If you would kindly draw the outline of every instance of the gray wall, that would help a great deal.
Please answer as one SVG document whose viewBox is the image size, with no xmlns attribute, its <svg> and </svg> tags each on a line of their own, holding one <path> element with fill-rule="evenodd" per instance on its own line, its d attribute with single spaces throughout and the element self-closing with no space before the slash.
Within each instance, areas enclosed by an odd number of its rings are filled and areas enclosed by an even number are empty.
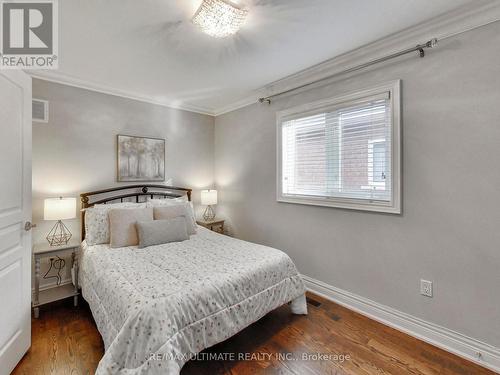
<svg viewBox="0 0 500 375">
<path fill-rule="evenodd" d="M 194 189 L 193 197 L 195 204 L 199 201 L 199 189 L 213 187 L 214 177 L 213 150 L 214 128 L 214 117 L 169 108 L 34 79 L 33 84 L 33 98 L 50 100 L 50 119 L 48 124 L 33 122 L 33 221 L 39 225 L 33 233 L 35 242 L 43 241 L 54 222 L 43 222 L 43 199 L 47 197 L 67 196 L 78 197 L 79 193 L 124 184 L 116 182 L 116 134 L 123 134 L 166 138 L 166 180 L 178 186 L 190 187 Z M 79 236 L 79 219 L 65 221 L 73 234 Z"/>
<path fill-rule="evenodd" d="M 500 192 L 500 48 L 500 22 L 444 41 L 424 59 L 408 56 L 355 76 L 345 78 L 327 86 L 274 101 L 271 106 L 255 104 L 215 118 L 215 176 L 220 195 L 219 213 L 229 220 L 232 230 L 237 237 L 282 249 L 292 257 L 303 274 L 489 343 L 500 348 Z M 403 215 L 391 215 L 282 203 L 276 202 L 276 111 L 323 98 L 330 97 L 398 78 L 402 79 L 403 111 Z M 418 295 L 420 278 L 434 281 L 435 295 L 432 299 Z"/>
</svg>

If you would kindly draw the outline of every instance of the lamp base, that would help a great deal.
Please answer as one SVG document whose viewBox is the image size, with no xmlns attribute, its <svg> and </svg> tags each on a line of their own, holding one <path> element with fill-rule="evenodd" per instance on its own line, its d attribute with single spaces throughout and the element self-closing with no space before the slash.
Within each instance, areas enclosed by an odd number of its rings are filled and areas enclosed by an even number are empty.
<svg viewBox="0 0 500 375">
<path fill-rule="evenodd" d="M 206 221 L 210 221 L 214 220 L 215 216 L 215 212 L 211 206 L 212 205 L 208 205 L 205 210 L 204 214 L 203 215 L 203 219 Z"/>
<path fill-rule="evenodd" d="M 68 243 L 72 236 L 72 235 L 68 228 L 63 224 L 61 220 L 58 220 L 47 236 L 46 238 L 50 245 L 51 246 L 59 246 L 64 245 Z"/>
</svg>

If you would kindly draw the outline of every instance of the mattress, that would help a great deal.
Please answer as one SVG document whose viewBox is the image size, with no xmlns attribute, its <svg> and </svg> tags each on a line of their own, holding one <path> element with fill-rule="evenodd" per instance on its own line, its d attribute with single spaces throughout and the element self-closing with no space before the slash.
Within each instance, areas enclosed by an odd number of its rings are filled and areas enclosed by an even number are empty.
<svg viewBox="0 0 500 375">
<path fill-rule="evenodd" d="M 198 227 L 198 233 L 185 241 L 159 245 L 140 249 L 136 247 L 112 248 L 107 245 L 82 246 L 79 279 L 83 296 L 88 302 L 105 345 L 105 353 L 97 369 L 97 374 L 178 374 L 184 363 L 197 353 L 230 337 L 279 306 L 292 301 L 292 313 L 307 314 L 304 284 L 292 260 L 282 251 L 229 237 Z"/>
</svg>

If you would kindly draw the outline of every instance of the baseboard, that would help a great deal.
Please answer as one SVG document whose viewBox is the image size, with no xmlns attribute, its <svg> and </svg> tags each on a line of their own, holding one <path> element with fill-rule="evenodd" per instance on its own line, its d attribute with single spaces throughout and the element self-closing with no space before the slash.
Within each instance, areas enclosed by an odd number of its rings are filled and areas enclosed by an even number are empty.
<svg viewBox="0 0 500 375">
<path fill-rule="evenodd" d="M 377 321 L 459 356 L 496 372 L 500 374 L 500 349 L 480 341 L 443 327 L 426 321 L 384 305 L 327 284 L 307 276 L 301 275 L 308 290 L 316 294 Z"/>
</svg>

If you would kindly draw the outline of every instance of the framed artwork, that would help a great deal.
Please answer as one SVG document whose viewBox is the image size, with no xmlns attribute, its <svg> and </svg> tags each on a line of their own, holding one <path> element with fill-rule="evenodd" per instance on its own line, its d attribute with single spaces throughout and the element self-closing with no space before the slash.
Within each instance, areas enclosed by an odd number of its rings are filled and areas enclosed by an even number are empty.
<svg viewBox="0 0 500 375">
<path fill-rule="evenodd" d="M 137 181 L 165 181 L 165 139 L 151 138 L 123 135 L 118 135 L 117 138 L 118 181 L 122 182 Z"/>
</svg>

